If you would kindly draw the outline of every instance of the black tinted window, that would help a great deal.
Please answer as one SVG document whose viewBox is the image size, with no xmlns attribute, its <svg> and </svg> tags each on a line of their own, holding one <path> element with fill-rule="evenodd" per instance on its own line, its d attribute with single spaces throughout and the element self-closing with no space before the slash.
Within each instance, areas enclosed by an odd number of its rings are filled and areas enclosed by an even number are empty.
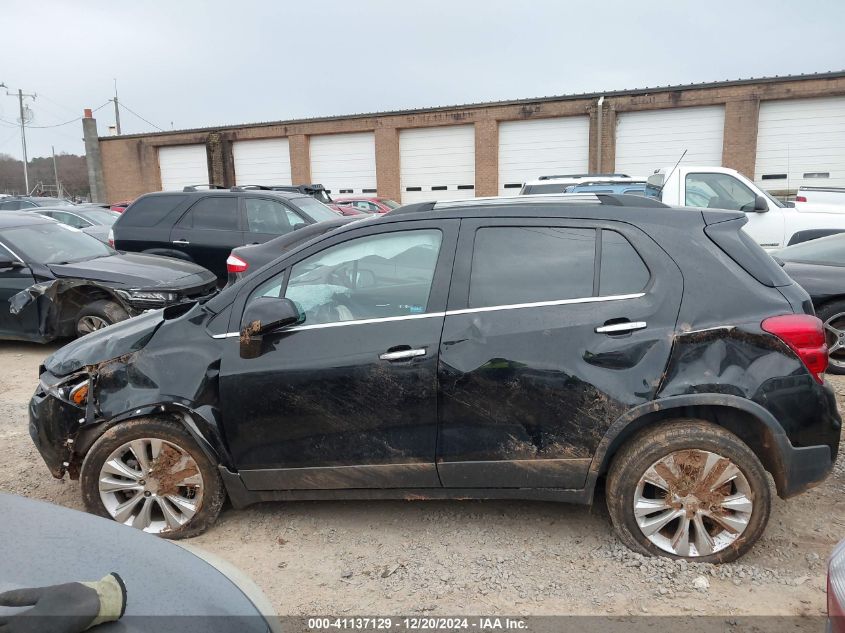
<svg viewBox="0 0 845 633">
<path fill-rule="evenodd" d="M 600 282 L 599 288 L 601 296 L 630 294 L 642 291 L 645 287 L 650 277 L 648 269 L 635 249 L 625 237 L 615 231 L 603 230 L 602 235 Z"/>
<path fill-rule="evenodd" d="M 595 253 L 595 231 L 591 229 L 578 229 L 551 227 L 497 227 L 479 229 L 476 233 L 471 275 L 469 307 L 479 307 L 559 300 L 592 296 Z"/>
<path fill-rule="evenodd" d="M 155 225 L 186 199 L 184 195 L 152 195 L 142 197 L 135 201 L 125 210 L 120 219 L 120 226 L 150 227 Z"/>
<path fill-rule="evenodd" d="M 238 199 L 232 195 L 231 197 L 209 197 L 203 198 L 193 205 L 186 216 L 180 222 L 180 226 L 191 227 L 195 229 L 227 230 L 239 230 L 238 211 Z"/>
</svg>

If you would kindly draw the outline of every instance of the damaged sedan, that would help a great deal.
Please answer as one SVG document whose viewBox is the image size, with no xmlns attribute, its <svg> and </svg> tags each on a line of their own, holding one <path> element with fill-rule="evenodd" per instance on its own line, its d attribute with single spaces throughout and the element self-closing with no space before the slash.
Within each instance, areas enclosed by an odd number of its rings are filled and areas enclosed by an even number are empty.
<svg viewBox="0 0 845 633">
<path fill-rule="evenodd" d="M 216 277 L 209 271 L 192 263 L 160 256 L 119 252 L 95 238 L 77 229 L 33 213 L 7 212 L 0 215 L 0 339 L 46 342 L 57 338 L 81 336 L 149 310 L 210 297 L 216 292 Z"/>
<path fill-rule="evenodd" d="M 642 197 L 606 194 L 577 194 L 535 198 L 482 199 L 409 205 L 369 221 L 351 223 L 306 241 L 205 302 L 167 307 L 72 342 L 45 360 L 30 408 L 30 434 L 53 476 L 77 478 L 88 511 L 171 539 L 195 535 L 212 526 L 227 496 L 235 508 L 270 500 L 475 498 L 526 499 L 591 504 L 602 480 L 611 521 L 624 544 L 641 553 L 708 562 L 730 562 L 749 550 L 765 530 L 772 503 L 769 476 L 783 499 L 800 493 L 828 477 L 837 454 L 841 423 L 832 390 L 823 377 L 828 360 L 824 334 L 807 295 L 741 229 L 747 218 L 740 212 L 674 209 Z"/>
</svg>

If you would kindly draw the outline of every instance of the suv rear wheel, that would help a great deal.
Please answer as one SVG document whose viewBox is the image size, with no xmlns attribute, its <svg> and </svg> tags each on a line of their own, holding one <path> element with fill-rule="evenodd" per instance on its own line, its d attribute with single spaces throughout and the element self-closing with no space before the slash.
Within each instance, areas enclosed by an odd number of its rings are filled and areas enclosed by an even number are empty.
<svg viewBox="0 0 845 633">
<path fill-rule="evenodd" d="M 770 513 L 771 493 L 765 470 L 752 450 L 732 433 L 702 420 L 679 420 L 639 434 L 621 449 L 615 457 L 607 478 L 606 499 L 611 519 L 622 541 L 630 548 L 641 553 L 702 562 L 719 563 L 735 560 L 748 551 L 764 531 Z"/>
<path fill-rule="evenodd" d="M 80 478 L 83 500 L 89 512 L 168 538 L 176 539 L 199 535 L 215 522 L 225 499 L 224 486 L 215 465 L 199 447 L 187 431 L 178 423 L 156 418 L 140 418 L 118 424 L 107 430 L 93 445 L 83 461 Z"/>
</svg>

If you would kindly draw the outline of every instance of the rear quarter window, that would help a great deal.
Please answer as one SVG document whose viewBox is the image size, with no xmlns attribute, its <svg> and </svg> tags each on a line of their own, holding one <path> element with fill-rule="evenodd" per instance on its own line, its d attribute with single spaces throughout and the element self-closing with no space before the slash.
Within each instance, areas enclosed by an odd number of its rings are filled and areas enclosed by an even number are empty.
<svg viewBox="0 0 845 633">
<path fill-rule="evenodd" d="M 120 226 L 151 227 L 156 225 L 185 200 L 185 195 L 154 195 L 141 197 L 130 205 L 122 214 L 119 222 Z"/>
<path fill-rule="evenodd" d="M 640 292 L 646 287 L 650 278 L 649 270 L 636 250 L 624 236 L 615 231 L 602 229 L 601 262 L 599 292 L 600 296 L 622 295 Z"/>
</svg>

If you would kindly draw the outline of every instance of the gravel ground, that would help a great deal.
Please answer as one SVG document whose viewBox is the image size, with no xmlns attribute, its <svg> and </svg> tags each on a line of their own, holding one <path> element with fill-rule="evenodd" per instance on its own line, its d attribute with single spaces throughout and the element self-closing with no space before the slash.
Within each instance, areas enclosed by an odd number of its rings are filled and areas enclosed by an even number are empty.
<svg viewBox="0 0 845 633">
<path fill-rule="evenodd" d="M 548 503 L 500 501 L 429 502 L 307 502 L 263 504 L 239 512 L 227 507 L 215 527 L 192 542 L 231 561 L 253 577 L 281 614 L 299 615 L 418 614 L 596 614 L 819 615 L 825 613 L 825 559 L 835 543 L 845 536 L 845 460 L 839 459 L 834 474 L 824 484 L 786 502 L 776 498 L 767 532 L 755 548 L 738 563 L 714 566 L 643 557 L 628 550 L 614 537 L 603 502 L 589 508 Z M 0 394 L 0 490 L 81 509 L 78 483 L 52 479 L 32 445 L 27 433 L 26 406 L 37 379 L 37 365 L 56 347 L 0 342 L 0 365 L 3 369 Z M 832 377 L 841 407 L 845 396 L 845 378 Z"/>
</svg>

